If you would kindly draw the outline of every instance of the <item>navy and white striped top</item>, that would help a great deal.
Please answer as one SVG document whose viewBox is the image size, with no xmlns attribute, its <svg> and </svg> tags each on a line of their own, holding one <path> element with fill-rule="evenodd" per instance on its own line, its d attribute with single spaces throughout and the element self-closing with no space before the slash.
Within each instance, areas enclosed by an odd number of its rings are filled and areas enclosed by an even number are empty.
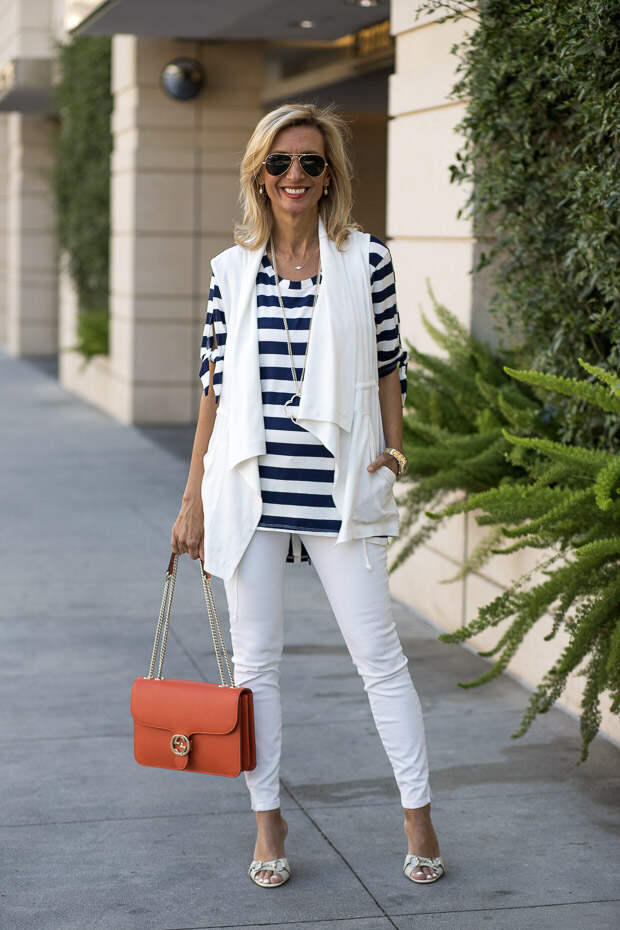
<svg viewBox="0 0 620 930">
<path fill-rule="evenodd" d="M 315 436 L 291 420 L 282 406 L 295 391 L 286 334 L 276 287 L 274 271 L 267 256 L 263 255 L 256 281 L 259 362 L 266 442 L 266 452 L 258 461 L 263 508 L 258 527 L 269 530 L 337 536 L 341 521 L 331 494 L 334 475 L 334 458 Z M 403 405 L 406 397 L 408 353 L 401 347 L 393 268 L 390 251 L 382 241 L 371 235 L 369 255 L 371 270 L 371 286 L 377 342 L 378 375 L 383 378 L 398 366 Z M 200 351 L 200 376 L 206 396 L 209 389 L 209 361 L 215 364 L 213 383 L 217 403 L 222 390 L 224 357 L 226 344 L 226 318 L 217 282 L 212 274 L 205 324 Z M 278 276 L 296 365 L 297 378 L 301 379 L 308 335 L 316 276 L 300 281 L 291 281 Z M 306 548 L 291 536 L 287 561 L 310 561 Z M 299 405 L 299 397 L 288 408 Z"/>
</svg>

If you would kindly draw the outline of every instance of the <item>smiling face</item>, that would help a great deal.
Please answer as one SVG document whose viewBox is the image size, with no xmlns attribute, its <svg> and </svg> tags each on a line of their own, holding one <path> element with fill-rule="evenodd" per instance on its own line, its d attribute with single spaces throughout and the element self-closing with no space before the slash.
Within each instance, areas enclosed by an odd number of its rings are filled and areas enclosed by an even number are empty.
<svg viewBox="0 0 620 930">
<path fill-rule="evenodd" d="M 272 207 L 276 216 L 279 212 L 296 215 L 315 209 L 323 194 L 323 187 L 329 185 L 329 167 L 318 177 L 312 177 L 304 172 L 297 159 L 293 159 L 288 170 L 279 176 L 271 176 L 262 165 L 258 178 L 265 187 L 265 192 L 271 201 Z M 323 135 L 317 127 L 308 125 L 287 127 L 277 134 L 268 154 L 282 152 L 291 154 L 314 153 L 326 157 Z"/>
</svg>

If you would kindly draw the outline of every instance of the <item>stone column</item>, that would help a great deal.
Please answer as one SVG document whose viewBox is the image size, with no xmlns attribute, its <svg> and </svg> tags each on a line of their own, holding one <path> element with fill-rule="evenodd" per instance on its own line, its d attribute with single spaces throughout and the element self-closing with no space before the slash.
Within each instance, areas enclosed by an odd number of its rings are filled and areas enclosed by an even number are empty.
<svg viewBox="0 0 620 930">
<path fill-rule="evenodd" d="M 56 128 L 54 121 L 48 117 L 11 113 L 8 117 L 8 137 L 6 223 L 7 266 L 6 291 L 6 338 L 8 351 L 14 355 L 53 355 L 57 348 L 56 249 L 54 201 L 50 183 L 53 155 L 53 139 Z"/>
<path fill-rule="evenodd" d="M 109 383 L 98 401 L 125 423 L 187 423 L 195 420 L 202 390 L 198 377 L 200 344 L 210 277 L 209 258 L 232 243 L 232 225 L 238 214 L 237 204 L 239 163 L 248 137 L 262 113 L 260 102 L 263 73 L 263 51 L 261 43 L 199 43 L 116 35 L 113 46 L 114 140 L 111 179 L 111 239 Z M 186 101 L 171 100 L 159 86 L 161 68 L 174 57 L 183 55 L 200 59 L 206 74 L 206 85 L 199 97 Z"/>
<path fill-rule="evenodd" d="M 418 349 L 440 355 L 440 351 L 425 330 L 420 313 L 421 308 L 433 321 L 432 304 L 424 279 L 429 278 L 436 297 L 469 328 L 472 311 L 472 270 L 475 243 L 471 221 L 455 217 L 468 195 L 463 186 L 450 184 L 448 167 L 463 141 L 453 129 L 463 116 L 465 105 L 447 99 L 455 80 L 456 58 L 449 53 L 452 45 L 463 37 L 467 25 L 463 22 L 438 24 L 439 12 L 415 20 L 409 0 L 391 0 L 391 30 L 395 37 L 395 71 L 389 83 L 387 232 L 394 262 L 399 310 L 403 335 Z M 438 582 L 455 574 L 465 556 L 467 545 L 465 516 L 456 516 L 434 534 L 428 546 L 422 546 L 392 577 L 392 590 L 447 630 L 462 625 L 465 607 L 465 583 L 461 581 L 442 586 Z"/>
<path fill-rule="evenodd" d="M 8 194 L 8 114 L 0 114 L 0 343 L 6 343 L 8 330 L 7 315 L 7 228 Z"/>
<path fill-rule="evenodd" d="M 52 0 L 5 0 L 0 10 L 0 66 L 8 67 L 15 62 L 24 82 L 20 93 L 3 100 L 3 108 L 20 107 L 20 112 L 4 111 L 0 116 L 0 318 L 0 335 L 12 355 L 53 355 L 57 349 L 57 319 L 54 203 L 50 184 L 56 123 L 45 114 L 35 115 L 34 110 L 39 105 L 35 88 L 29 88 L 26 65 L 33 65 L 35 73 L 53 56 L 52 39 Z"/>
</svg>

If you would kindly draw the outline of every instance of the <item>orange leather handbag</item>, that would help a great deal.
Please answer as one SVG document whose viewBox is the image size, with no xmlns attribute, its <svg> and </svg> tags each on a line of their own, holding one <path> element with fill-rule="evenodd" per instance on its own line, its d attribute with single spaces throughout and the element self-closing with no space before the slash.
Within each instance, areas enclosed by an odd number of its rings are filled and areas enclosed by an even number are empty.
<svg viewBox="0 0 620 930">
<path fill-rule="evenodd" d="M 134 679 L 131 695 L 131 712 L 134 723 L 134 758 L 141 765 L 235 777 L 242 771 L 255 768 L 256 762 L 252 690 L 246 687 L 235 687 L 234 680 L 216 609 L 209 575 L 201 565 L 202 581 L 221 684 L 188 680 L 166 679 L 162 675 L 169 625 L 169 619 L 177 573 L 178 555 L 173 552 L 164 579 L 164 588 L 148 675 Z M 158 672 L 153 675 L 159 650 Z M 227 683 L 224 668 L 230 678 Z"/>
</svg>

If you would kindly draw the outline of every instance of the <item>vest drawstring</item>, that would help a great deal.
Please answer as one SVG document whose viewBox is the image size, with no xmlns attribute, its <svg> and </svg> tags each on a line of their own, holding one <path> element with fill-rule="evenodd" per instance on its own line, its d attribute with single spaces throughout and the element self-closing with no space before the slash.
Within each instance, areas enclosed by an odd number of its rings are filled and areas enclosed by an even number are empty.
<svg viewBox="0 0 620 930">
<path fill-rule="evenodd" d="M 370 563 L 368 556 L 367 546 L 366 543 L 366 538 L 362 538 L 362 542 L 364 550 L 365 561 L 366 567 L 369 571 L 370 570 L 372 569 L 372 565 Z"/>
</svg>

